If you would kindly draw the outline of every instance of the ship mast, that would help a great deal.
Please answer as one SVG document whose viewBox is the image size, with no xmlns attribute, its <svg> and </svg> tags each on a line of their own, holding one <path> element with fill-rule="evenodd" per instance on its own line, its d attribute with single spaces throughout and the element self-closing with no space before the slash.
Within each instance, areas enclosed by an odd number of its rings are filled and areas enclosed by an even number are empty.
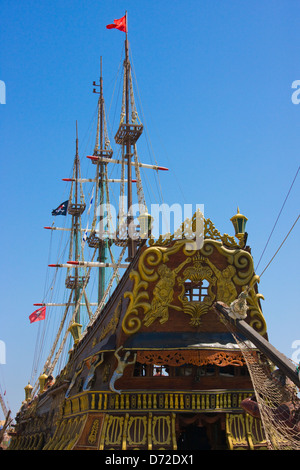
<svg viewBox="0 0 300 470">
<path fill-rule="evenodd" d="M 103 162 L 103 158 L 111 158 L 113 153 L 111 149 L 107 133 L 107 128 L 105 116 L 103 88 L 102 61 L 102 57 L 100 57 L 100 76 L 99 85 L 93 82 L 94 87 L 99 87 L 99 92 L 94 88 L 93 93 L 99 93 L 98 108 L 98 114 L 96 140 L 93 156 L 97 159 L 91 161 L 97 165 L 96 170 L 96 194 L 95 198 L 93 230 L 87 240 L 89 246 L 98 249 L 99 274 L 98 277 L 98 305 L 104 295 L 105 289 L 106 271 L 105 267 L 110 241 L 105 235 L 106 227 L 103 226 L 104 214 L 104 208 L 108 208 L 109 204 L 108 197 L 108 193 L 107 162 Z M 98 235 L 96 233 L 95 226 L 98 214 L 100 214 Z"/>
<path fill-rule="evenodd" d="M 138 139 L 141 135 L 143 131 L 143 125 L 136 122 L 137 114 L 134 105 L 133 93 L 131 91 L 131 67 L 129 57 L 129 47 L 128 34 L 126 30 L 125 49 L 124 74 L 125 109 L 122 113 L 126 115 L 121 117 L 121 121 L 117 132 L 115 136 L 116 143 L 122 145 L 124 158 L 127 163 L 127 228 L 128 250 L 128 257 L 126 261 L 131 261 L 136 253 L 137 247 L 137 242 L 134 238 L 135 227 L 133 226 L 132 199 L 132 157 L 134 153 L 134 147 Z M 126 25 L 127 23 L 127 11 L 126 13 Z M 131 117 L 130 114 L 130 103 L 131 105 Z"/>
<path fill-rule="evenodd" d="M 75 167 L 75 176 L 76 180 L 75 187 L 75 201 L 76 211 L 73 216 L 74 220 L 74 227 L 75 249 L 75 260 L 78 261 L 79 259 L 79 233 L 80 228 L 79 223 L 79 217 L 82 211 L 77 210 L 78 206 L 78 189 L 79 169 L 79 165 L 78 142 L 78 126 L 76 120 L 76 144 Z M 76 306 L 79 298 L 78 269 L 75 269 L 75 281 L 74 298 L 74 302 Z M 76 314 L 75 321 L 76 323 L 80 323 L 80 307 L 79 307 Z"/>
<path fill-rule="evenodd" d="M 126 31 L 122 105 L 120 122 L 115 137 L 115 142 L 122 147 L 122 160 L 112 159 L 113 153 L 108 135 L 104 102 L 102 68 L 102 57 L 100 63 L 100 79 L 99 84 L 93 83 L 94 87 L 99 87 L 99 92 L 94 88 L 93 93 L 99 93 L 96 141 L 92 156 L 87 156 L 96 166 L 96 176 L 92 179 L 82 179 L 80 172 L 80 162 L 78 148 L 78 130 L 76 121 L 76 149 L 72 178 L 66 178 L 62 180 L 71 182 L 70 194 L 68 204 L 68 212 L 72 217 L 71 228 L 56 227 L 53 225 L 45 229 L 70 231 L 71 236 L 68 262 L 48 265 L 57 268 L 67 268 L 65 287 L 71 290 L 67 303 L 51 303 L 33 304 L 40 306 L 65 306 L 64 313 L 54 342 L 45 364 L 44 371 L 48 374 L 53 372 L 70 332 L 76 345 L 81 337 L 81 317 L 80 306 L 86 306 L 89 322 L 87 326 L 91 326 L 102 310 L 114 282 L 119 280 L 119 269 L 126 269 L 136 254 L 138 245 L 142 244 L 149 236 L 152 219 L 147 210 L 140 173 L 140 168 L 152 169 L 156 171 L 168 169 L 160 166 L 140 163 L 138 158 L 136 143 L 143 131 L 143 126 L 140 122 L 135 104 L 129 56 L 129 45 L 128 36 Z M 86 181 L 95 183 L 94 211 L 92 227 L 84 231 L 81 226 L 81 216 L 86 208 L 82 186 Z M 121 183 L 119 215 L 116 228 L 110 210 L 109 182 Z M 92 268 L 98 268 L 98 303 L 90 302 L 85 291 Z M 137 196 L 139 208 L 138 224 L 134 226 L 132 181 L 137 184 Z M 121 164 L 121 179 L 108 179 L 108 163 Z M 85 241 L 94 249 L 90 261 L 85 261 L 83 255 Z M 112 250 L 112 244 L 121 247 L 121 251 L 115 260 Z M 127 185 L 127 215 L 123 207 L 125 182 Z M 73 314 L 65 332 L 64 328 L 67 322 L 68 309 L 74 307 Z M 113 272 L 106 287 L 106 268 L 112 268 Z M 136 180 L 132 180 L 132 167 L 134 167 Z M 126 249 L 128 254 L 125 264 L 123 260 Z M 95 313 L 90 310 L 93 305 L 97 306 Z M 112 262 L 106 262 L 109 253 Z M 88 211 L 88 215 L 92 205 L 92 196 Z M 125 174 L 125 167 L 127 167 L 127 178 Z M 94 261 L 94 256 L 98 256 L 98 260 Z M 69 274 L 73 271 L 74 275 Z"/>
<path fill-rule="evenodd" d="M 128 178 L 127 186 L 128 188 L 128 215 L 127 220 L 128 242 L 128 260 L 131 261 L 135 254 L 136 249 L 136 245 L 130 233 L 130 229 L 133 220 L 132 213 L 132 172 L 131 161 L 132 157 L 131 150 L 131 141 L 130 134 L 131 133 L 127 132 L 126 138 L 126 153 L 125 158 L 127 158 Z M 128 34 L 126 31 L 125 48 L 125 79 L 126 101 L 126 127 L 127 131 L 129 130 L 129 76 L 130 70 L 129 53 Z M 127 11 L 126 13 L 126 25 L 127 23 Z"/>
<path fill-rule="evenodd" d="M 104 108 L 103 87 L 102 64 L 102 56 L 100 59 L 100 149 L 103 149 L 103 122 Z M 104 293 L 105 281 L 105 269 L 101 267 L 99 269 L 98 294 L 98 304 L 102 298 Z M 100 194 L 100 204 L 104 204 L 104 167 L 105 163 L 101 162 L 98 166 L 100 166 L 99 182 Z M 98 262 L 105 262 L 106 256 L 106 241 L 102 239 L 102 243 L 99 243 L 99 253 Z"/>
<path fill-rule="evenodd" d="M 81 216 L 86 207 L 84 200 L 83 192 L 80 184 L 81 193 L 79 196 L 80 164 L 78 146 L 78 126 L 76 120 L 76 148 L 73 171 L 73 179 L 70 194 L 68 208 L 68 212 L 72 217 L 71 231 L 72 235 L 70 246 L 70 258 L 75 260 L 77 263 L 80 259 L 81 253 L 80 247 L 81 237 Z M 75 269 L 74 276 L 69 275 L 69 271 L 74 268 L 68 268 L 68 271 L 65 283 L 66 287 L 73 291 L 73 295 L 76 314 L 74 320 L 69 329 L 73 337 L 75 342 L 78 340 L 81 331 L 80 318 L 80 306 L 81 290 L 86 281 L 85 277 L 79 275 L 79 269 Z M 75 182 L 74 193 L 74 202 L 72 201 L 73 195 L 73 186 Z"/>
<path fill-rule="evenodd" d="M 100 135 L 100 153 L 104 148 L 104 107 L 103 86 L 102 63 L 102 56 L 100 59 L 100 86 L 99 109 L 100 127 L 99 131 Z M 105 195 L 104 166 L 107 164 L 99 160 L 97 163 L 97 183 L 99 187 L 99 199 L 100 207 L 104 205 Z M 105 288 L 105 267 L 99 267 L 98 286 L 98 303 L 100 302 L 103 296 Z M 107 240 L 101 238 L 98 245 L 98 260 L 100 263 L 104 263 L 106 259 L 107 249 Z M 102 224 L 102 217 L 99 222 Z"/>
</svg>

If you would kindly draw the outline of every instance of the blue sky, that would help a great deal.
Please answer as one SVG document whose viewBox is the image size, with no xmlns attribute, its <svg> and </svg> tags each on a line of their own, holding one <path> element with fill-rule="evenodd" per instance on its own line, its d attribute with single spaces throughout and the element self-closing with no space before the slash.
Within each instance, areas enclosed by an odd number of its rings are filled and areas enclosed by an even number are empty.
<svg viewBox="0 0 300 470">
<path fill-rule="evenodd" d="M 102 55 L 105 91 L 109 103 L 123 51 L 124 34 L 104 27 L 128 11 L 130 46 L 146 125 L 150 136 L 142 160 L 149 163 L 152 157 L 147 154 L 149 143 L 159 164 L 171 170 L 159 175 L 165 203 L 204 204 L 205 216 L 210 218 L 220 232 L 234 235 L 230 219 L 236 213 L 237 205 L 248 218 L 248 239 L 256 266 L 299 166 L 300 130 L 300 106 L 292 103 L 292 82 L 299 79 L 300 36 L 299 29 L 300 6 L 298 1 L 232 0 L 141 1 L 81 0 L 23 1 L 1 0 L 0 79 L 6 84 L 6 104 L 0 104 L 1 206 L 1 283 L 0 338 L 6 345 L 6 364 L 0 364 L 0 382 L 14 415 L 18 410 L 24 397 L 24 388 L 30 378 L 38 326 L 29 324 L 28 317 L 44 294 L 49 252 L 49 232 L 42 228 L 52 223 L 51 210 L 64 200 L 68 187 L 61 179 L 70 176 L 75 149 L 75 122 L 78 121 L 82 173 L 90 172 L 90 164 L 85 157 L 94 150 L 91 123 L 96 109 L 96 96 L 92 92 L 92 82 L 99 78 L 99 62 Z M 299 224 L 297 224 L 287 241 L 262 277 L 259 288 L 265 299 L 262 304 L 270 341 L 289 358 L 295 353 L 294 342 L 300 340 L 298 303 Z M 260 275 L 299 214 L 299 179 L 298 175 L 258 269 Z M 116 111 L 112 107 L 110 121 L 117 126 Z"/>
</svg>

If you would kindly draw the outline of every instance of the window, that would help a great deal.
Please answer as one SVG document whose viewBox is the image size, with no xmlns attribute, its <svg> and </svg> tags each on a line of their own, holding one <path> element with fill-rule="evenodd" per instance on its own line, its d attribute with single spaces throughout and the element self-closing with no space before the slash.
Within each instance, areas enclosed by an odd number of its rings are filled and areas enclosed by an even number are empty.
<svg viewBox="0 0 300 470">
<path fill-rule="evenodd" d="M 163 376 L 169 376 L 169 368 L 163 365 L 153 365 L 153 375 L 154 377 Z"/>
<path fill-rule="evenodd" d="M 136 362 L 135 365 L 134 369 L 133 376 L 138 377 L 145 377 L 147 374 L 147 365 Z"/>
<path fill-rule="evenodd" d="M 202 302 L 207 295 L 208 297 L 208 290 L 209 284 L 207 280 L 205 279 L 198 282 L 195 282 L 188 279 L 189 280 L 186 280 L 184 285 L 185 287 L 185 297 L 187 297 L 189 301 L 195 301 Z"/>
<path fill-rule="evenodd" d="M 189 364 L 185 364 L 185 365 L 178 367 L 176 367 L 175 374 L 177 376 L 191 376 L 193 373 L 193 366 Z"/>
<path fill-rule="evenodd" d="M 197 369 L 196 376 L 200 377 L 203 376 L 214 376 L 216 371 L 216 369 L 214 365 L 213 364 L 209 364 L 207 365 L 198 367 Z"/>
<path fill-rule="evenodd" d="M 219 375 L 222 376 L 233 377 L 235 374 L 235 367 L 233 366 L 224 366 L 219 368 Z"/>
</svg>

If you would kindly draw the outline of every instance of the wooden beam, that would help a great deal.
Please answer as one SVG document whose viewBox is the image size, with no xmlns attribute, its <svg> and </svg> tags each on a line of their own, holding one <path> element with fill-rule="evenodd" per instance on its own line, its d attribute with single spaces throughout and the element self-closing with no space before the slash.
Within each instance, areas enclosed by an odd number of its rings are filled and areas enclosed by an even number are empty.
<svg viewBox="0 0 300 470">
<path fill-rule="evenodd" d="M 297 387 L 300 387 L 300 381 L 299 374 L 296 367 L 291 360 L 279 351 L 270 343 L 248 324 L 243 320 L 233 320 L 229 315 L 229 307 L 225 306 L 221 302 L 217 302 L 213 305 L 217 311 L 224 315 L 227 320 L 236 327 L 237 331 L 245 336 L 249 340 L 264 354 L 282 371 L 284 375 L 288 377 Z"/>
</svg>

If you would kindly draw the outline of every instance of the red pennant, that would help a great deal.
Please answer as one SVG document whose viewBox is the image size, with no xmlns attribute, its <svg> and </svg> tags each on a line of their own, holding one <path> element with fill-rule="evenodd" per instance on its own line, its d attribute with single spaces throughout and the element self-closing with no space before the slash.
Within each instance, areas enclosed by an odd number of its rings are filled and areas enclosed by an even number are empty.
<svg viewBox="0 0 300 470">
<path fill-rule="evenodd" d="M 32 313 L 29 317 L 30 323 L 36 322 L 37 321 L 44 320 L 45 318 L 46 311 L 46 307 L 45 306 L 43 307 L 38 309 Z"/>
<path fill-rule="evenodd" d="M 106 28 L 109 29 L 117 29 L 126 33 L 127 33 L 126 15 L 119 19 L 115 19 L 113 24 L 106 25 Z"/>
</svg>

